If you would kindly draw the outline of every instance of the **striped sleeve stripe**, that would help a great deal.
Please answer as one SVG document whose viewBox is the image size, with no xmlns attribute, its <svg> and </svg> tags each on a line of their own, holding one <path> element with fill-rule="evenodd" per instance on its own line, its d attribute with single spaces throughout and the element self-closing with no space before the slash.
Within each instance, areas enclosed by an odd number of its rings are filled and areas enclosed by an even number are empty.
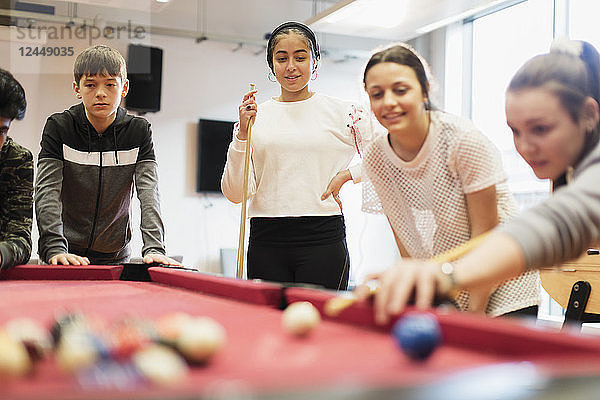
<svg viewBox="0 0 600 400">
<path fill-rule="evenodd" d="M 130 165 L 136 163 L 138 156 L 139 148 L 135 148 L 130 150 L 121 150 L 117 151 L 117 158 L 114 151 L 96 152 L 85 152 L 73 149 L 65 144 L 63 144 L 63 148 L 64 160 L 83 165 L 104 166 Z M 102 164 L 100 164 L 100 155 L 102 155 Z"/>
</svg>

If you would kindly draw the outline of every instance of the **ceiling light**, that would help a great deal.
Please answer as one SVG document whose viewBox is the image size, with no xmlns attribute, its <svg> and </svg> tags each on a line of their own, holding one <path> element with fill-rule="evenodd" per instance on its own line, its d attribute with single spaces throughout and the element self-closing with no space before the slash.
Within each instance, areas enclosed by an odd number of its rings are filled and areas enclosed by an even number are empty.
<svg viewBox="0 0 600 400">
<path fill-rule="evenodd" d="M 350 32 L 357 34 L 369 29 L 376 28 L 390 29 L 398 26 L 402 24 L 406 16 L 407 4 L 407 0 L 346 0 L 339 2 L 327 10 L 318 14 L 306 21 L 315 31 L 335 33 L 346 33 Z"/>
<path fill-rule="evenodd" d="M 466 10 L 461 13 L 456 14 L 439 20 L 429 24 L 421 27 L 415 31 L 419 34 L 424 34 L 459 21 L 465 19 L 492 9 L 499 6 L 507 2 L 504 0 L 495 0 L 493 1 L 488 1 L 478 7 L 474 7 Z"/>
</svg>

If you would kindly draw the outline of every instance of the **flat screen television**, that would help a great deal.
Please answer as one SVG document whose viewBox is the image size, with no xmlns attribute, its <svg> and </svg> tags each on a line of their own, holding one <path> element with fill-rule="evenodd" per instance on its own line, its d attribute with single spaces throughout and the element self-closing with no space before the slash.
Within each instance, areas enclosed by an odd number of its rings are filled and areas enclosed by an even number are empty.
<svg viewBox="0 0 600 400">
<path fill-rule="evenodd" d="M 196 186 L 196 192 L 221 192 L 220 183 L 226 160 L 227 154 L 227 150 L 232 138 L 233 122 L 203 119 L 200 119 L 198 125 L 197 177 Z"/>
</svg>

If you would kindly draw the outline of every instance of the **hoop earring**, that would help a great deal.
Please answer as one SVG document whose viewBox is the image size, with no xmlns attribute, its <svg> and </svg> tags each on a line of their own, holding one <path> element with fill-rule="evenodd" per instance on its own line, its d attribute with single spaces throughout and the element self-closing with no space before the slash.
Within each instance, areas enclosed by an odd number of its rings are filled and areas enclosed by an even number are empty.
<svg viewBox="0 0 600 400">
<path fill-rule="evenodd" d="M 268 80 L 274 83 L 277 82 L 277 81 L 273 73 L 271 72 L 269 72 L 268 76 Z"/>
<path fill-rule="evenodd" d="M 311 81 L 312 79 L 313 81 L 317 79 L 318 75 L 318 71 L 316 70 L 315 69 L 312 73 Z"/>
</svg>

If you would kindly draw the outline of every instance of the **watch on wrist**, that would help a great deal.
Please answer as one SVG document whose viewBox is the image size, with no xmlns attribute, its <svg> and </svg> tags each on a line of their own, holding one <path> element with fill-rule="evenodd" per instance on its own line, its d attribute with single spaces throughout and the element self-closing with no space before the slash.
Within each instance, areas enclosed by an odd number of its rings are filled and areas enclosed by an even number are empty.
<svg viewBox="0 0 600 400">
<path fill-rule="evenodd" d="M 454 272 L 455 272 L 455 268 L 453 264 L 449 262 L 442 263 L 440 268 L 442 273 L 443 274 L 448 277 L 451 286 L 446 293 L 452 298 L 456 297 L 458 291 L 455 277 Z"/>
</svg>

